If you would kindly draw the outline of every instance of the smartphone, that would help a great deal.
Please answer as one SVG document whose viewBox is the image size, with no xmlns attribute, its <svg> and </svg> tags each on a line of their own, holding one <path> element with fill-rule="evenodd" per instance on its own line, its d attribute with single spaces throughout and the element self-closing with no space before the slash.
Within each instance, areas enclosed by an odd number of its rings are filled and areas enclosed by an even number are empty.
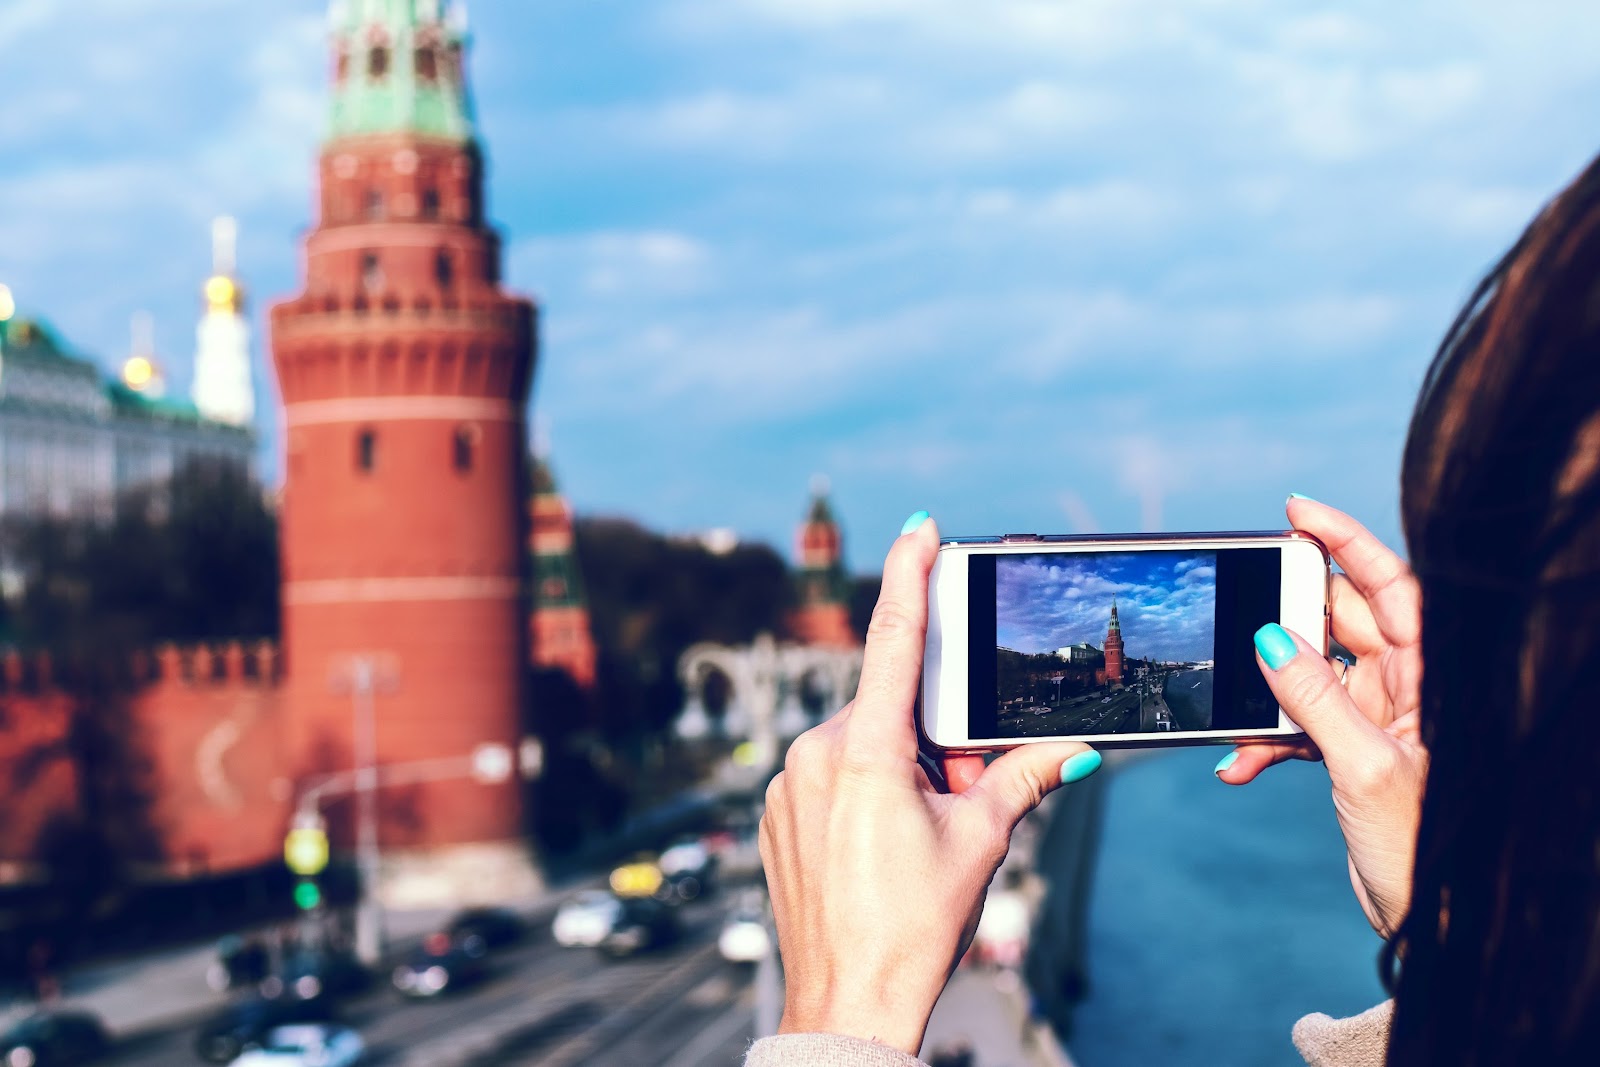
<svg viewBox="0 0 1600 1067">
<path fill-rule="evenodd" d="M 955 537 L 942 540 L 929 585 L 929 614 L 920 721 L 922 733 L 932 748 L 949 751 L 991 751 L 1033 742 L 1068 739 L 1115 747 L 1229 742 L 1300 735 L 1301 731 L 1277 704 L 1255 661 L 1253 634 L 1274 620 L 1297 632 L 1326 656 L 1331 565 L 1325 547 L 1307 534 L 1287 532 L 1160 535 Z"/>
</svg>

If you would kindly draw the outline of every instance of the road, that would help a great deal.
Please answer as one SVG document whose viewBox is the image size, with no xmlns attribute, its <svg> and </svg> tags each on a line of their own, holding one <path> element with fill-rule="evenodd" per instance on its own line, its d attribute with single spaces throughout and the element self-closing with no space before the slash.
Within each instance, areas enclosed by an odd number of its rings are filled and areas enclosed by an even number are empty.
<svg viewBox="0 0 1600 1067">
<path fill-rule="evenodd" d="M 402 1001 L 385 983 L 344 1007 L 343 1020 L 363 1034 L 372 1067 L 518 1067 L 537 1063 L 549 1067 L 582 1064 L 654 1065 L 673 1067 L 738 1063 L 754 1031 L 752 975 L 722 961 L 714 945 L 725 909 L 724 897 L 683 906 L 686 937 L 672 949 L 611 963 L 587 949 L 563 949 L 550 940 L 547 929 L 536 929 L 527 945 L 500 953 L 491 977 L 475 987 L 435 1002 Z M 164 1067 L 200 1063 L 192 1051 L 193 1024 L 131 1035 L 107 1062 L 124 1067 Z"/>
<path fill-rule="evenodd" d="M 1000 736 L 1017 737 L 1158 732 L 1163 721 L 1171 722 L 1174 730 L 1208 729 L 1211 722 L 1211 684 L 1213 672 L 1209 670 L 1178 671 L 1143 683 L 1138 681 L 1108 694 L 1100 690 L 1048 704 L 1002 711 L 997 719 Z M 1141 703 L 1141 686 L 1147 687 Z"/>
</svg>

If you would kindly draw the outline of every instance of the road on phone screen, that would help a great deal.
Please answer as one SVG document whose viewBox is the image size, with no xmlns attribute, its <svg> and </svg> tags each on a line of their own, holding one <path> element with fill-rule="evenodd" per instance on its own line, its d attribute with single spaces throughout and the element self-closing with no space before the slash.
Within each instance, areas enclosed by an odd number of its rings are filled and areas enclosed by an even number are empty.
<svg viewBox="0 0 1600 1067">
<path fill-rule="evenodd" d="M 1004 737 L 1029 737 L 1178 731 L 1208 729 L 1212 721 L 1212 669 L 1196 669 L 1154 673 L 1115 690 L 1098 690 L 1052 702 L 1003 708 L 997 718 L 997 735 Z"/>
</svg>

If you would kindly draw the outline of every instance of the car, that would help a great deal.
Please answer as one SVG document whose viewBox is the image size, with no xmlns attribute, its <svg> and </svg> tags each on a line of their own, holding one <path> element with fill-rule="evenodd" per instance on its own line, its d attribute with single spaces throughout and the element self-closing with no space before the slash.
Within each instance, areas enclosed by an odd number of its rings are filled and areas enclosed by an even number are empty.
<svg viewBox="0 0 1600 1067">
<path fill-rule="evenodd" d="M 510 909 L 498 907 L 472 907 L 457 913 L 446 926 L 444 932 L 448 933 L 454 940 L 461 941 L 470 936 L 478 936 L 488 949 L 497 949 L 519 942 L 526 936 L 527 928 L 522 918 Z"/>
<path fill-rule="evenodd" d="M 662 852 L 657 860 L 657 865 L 663 874 L 669 876 L 688 873 L 698 877 L 703 875 L 713 863 L 714 859 L 710 850 L 701 840 L 694 838 L 684 838 L 676 842 Z"/>
<path fill-rule="evenodd" d="M 324 1024 L 301 1024 L 276 1027 L 269 1031 L 259 1046 L 247 1050 L 233 1062 L 233 1067 L 350 1067 L 361 1062 L 365 1052 L 364 1044 L 356 1032 L 346 1027 Z"/>
<path fill-rule="evenodd" d="M 560 905 L 553 921 L 552 932 L 555 942 L 564 947 L 596 947 L 611 929 L 621 908 L 621 901 L 611 893 L 600 890 L 588 890 Z"/>
<path fill-rule="evenodd" d="M 260 1044 L 271 1029 L 289 1024 L 331 1021 L 326 999 L 316 998 L 305 1000 L 294 998 L 271 999 L 255 996 L 232 1003 L 202 1023 L 194 1041 L 195 1052 L 202 1060 L 216 1064 L 230 1063 L 249 1046 Z"/>
<path fill-rule="evenodd" d="M 39 1011 L 20 1020 L 0 1037 L 0 1062 L 9 1067 L 51 1067 L 89 1063 L 101 1057 L 109 1048 L 110 1040 L 105 1028 L 96 1017 L 86 1012 L 70 1011 Z"/>
<path fill-rule="evenodd" d="M 217 947 L 217 957 L 207 969 L 207 985 L 217 992 L 253 988 L 268 975 L 270 958 L 266 947 L 257 937 L 245 938 L 230 934 L 220 940 Z"/>
<path fill-rule="evenodd" d="M 719 954 L 727 961 L 740 964 L 755 963 L 767 957 L 771 950 L 771 938 L 762 913 L 753 909 L 739 908 L 730 913 L 722 926 L 717 943 Z"/>
<path fill-rule="evenodd" d="M 335 998 L 363 991 L 371 985 L 372 973 L 349 953 L 322 949 L 303 949 L 288 956 L 277 974 L 269 977 L 261 983 L 260 992 L 270 999 L 311 1000 L 319 998 Z"/>
<path fill-rule="evenodd" d="M 407 960 L 395 968 L 392 974 L 392 984 L 402 995 L 413 998 L 428 998 L 455 991 L 482 979 L 487 973 L 487 946 L 478 934 L 470 934 L 459 940 L 441 932 L 429 936 Z"/>
<path fill-rule="evenodd" d="M 617 959 L 668 946 L 678 941 L 682 934 L 682 927 L 673 909 L 658 901 L 648 898 L 624 899 L 611 927 L 596 946 L 600 953 L 610 958 Z"/>
</svg>

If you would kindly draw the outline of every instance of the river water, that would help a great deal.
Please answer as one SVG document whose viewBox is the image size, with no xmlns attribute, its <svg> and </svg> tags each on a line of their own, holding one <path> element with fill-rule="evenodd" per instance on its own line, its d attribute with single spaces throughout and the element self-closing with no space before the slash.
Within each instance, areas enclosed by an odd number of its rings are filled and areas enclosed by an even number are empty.
<svg viewBox="0 0 1600 1067">
<path fill-rule="evenodd" d="M 1089 996 L 1076 1011 L 1068 1046 L 1080 1067 L 1244 1067 L 1301 1063 L 1288 1035 L 1296 1018 L 1316 1010 L 1339 1016 L 1355 1014 L 1384 998 L 1375 973 L 1379 943 L 1355 902 L 1322 766 L 1296 762 L 1272 768 L 1250 787 L 1225 787 L 1211 773 L 1224 748 L 1203 747 L 1144 757 L 1116 767 L 1108 784 L 1105 827 L 1090 913 Z"/>
</svg>

